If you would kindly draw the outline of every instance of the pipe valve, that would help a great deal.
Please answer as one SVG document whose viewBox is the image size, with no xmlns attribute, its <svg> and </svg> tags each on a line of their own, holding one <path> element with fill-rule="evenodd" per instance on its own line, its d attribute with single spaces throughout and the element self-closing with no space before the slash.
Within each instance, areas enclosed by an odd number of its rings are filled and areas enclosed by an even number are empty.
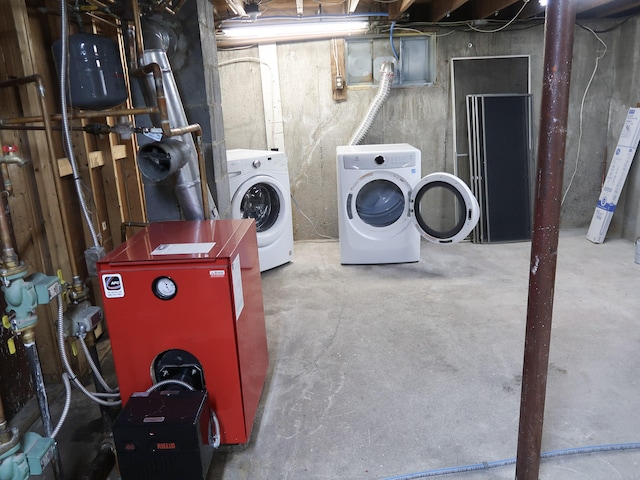
<svg viewBox="0 0 640 480">
<path fill-rule="evenodd" d="M 25 165 L 28 161 L 18 156 L 16 152 L 18 152 L 18 145 L 3 145 L 2 148 L 3 155 L 0 158 L 0 163 L 8 163 L 17 164 L 21 166 Z"/>
</svg>

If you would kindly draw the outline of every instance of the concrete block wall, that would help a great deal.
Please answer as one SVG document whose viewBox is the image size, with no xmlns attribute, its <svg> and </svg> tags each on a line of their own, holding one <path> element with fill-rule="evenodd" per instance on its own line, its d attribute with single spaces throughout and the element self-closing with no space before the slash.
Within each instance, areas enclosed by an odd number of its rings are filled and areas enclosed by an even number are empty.
<svg viewBox="0 0 640 480">
<path fill-rule="evenodd" d="M 348 89 L 347 101 L 337 102 L 332 99 L 330 62 L 331 46 L 329 40 L 281 44 L 277 45 L 279 84 L 271 86 L 280 90 L 286 152 L 289 159 L 292 193 L 300 210 L 294 209 L 294 230 L 296 240 L 338 236 L 337 218 L 335 148 L 346 143 L 364 115 L 376 93 L 376 88 Z M 619 26 L 620 20 L 591 22 L 576 26 L 564 184 L 568 188 L 562 208 L 562 227 L 588 228 L 600 192 L 600 188 L 628 108 L 640 102 L 640 92 L 637 87 L 640 70 L 639 41 L 640 19 L 634 18 Z M 542 80 L 544 25 L 537 25 L 495 33 L 457 31 L 437 38 L 437 78 L 433 86 L 394 88 L 363 143 L 409 143 L 422 150 L 423 174 L 438 171 L 453 172 L 454 157 L 450 65 L 451 58 L 517 55 L 528 55 L 531 59 L 531 89 L 534 104 L 533 121 L 534 161 L 538 139 L 539 108 Z M 226 148 L 266 148 L 268 132 L 263 113 L 262 84 L 257 47 L 238 50 L 218 50 Z M 639 234 L 640 168 L 635 161 L 608 235 L 633 239 Z M 597 57 L 598 69 L 591 81 Z"/>
</svg>

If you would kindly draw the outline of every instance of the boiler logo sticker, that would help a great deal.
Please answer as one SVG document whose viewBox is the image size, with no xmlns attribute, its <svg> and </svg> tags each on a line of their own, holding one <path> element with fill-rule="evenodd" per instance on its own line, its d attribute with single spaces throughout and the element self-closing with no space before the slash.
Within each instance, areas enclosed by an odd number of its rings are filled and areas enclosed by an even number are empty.
<svg viewBox="0 0 640 480">
<path fill-rule="evenodd" d="M 103 274 L 102 277 L 103 291 L 106 298 L 119 298 L 124 297 L 125 293 L 122 278 L 120 274 Z"/>
</svg>

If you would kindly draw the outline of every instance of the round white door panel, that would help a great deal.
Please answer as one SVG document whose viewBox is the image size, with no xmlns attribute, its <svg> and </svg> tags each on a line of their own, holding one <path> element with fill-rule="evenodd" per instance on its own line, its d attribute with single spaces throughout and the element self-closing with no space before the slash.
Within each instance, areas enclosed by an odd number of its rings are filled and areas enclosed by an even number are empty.
<svg viewBox="0 0 640 480">
<path fill-rule="evenodd" d="M 416 226 L 424 238 L 434 243 L 455 243 L 463 240 L 474 230 L 479 218 L 479 206 L 477 200 L 468 187 L 459 177 L 443 172 L 426 175 L 415 187 L 411 199 L 411 210 Z"/>
<path fill-rule="evenodd" d="M 255 219 L 256 225 L 258 247 L 264 247 L 276 241 L 287 226 L 286 221 L 287 211 L 290 207 L 290 200 L 283 195 L 285 190 L 279 181 L 267 175 L 259 175 L 253 177 L 241 184 L 233 194 L 232 203 L 232 217 L 236 219 Z"/>
<path fill-rule="evenodd" d="M 346 193 L 345 205 L 341 207 L 346 209 L 346 219 L 358 233 L 365 236 L 371 236 L 377 239 L 384 239 L 393 237 L 405 229 L 410 221 L 409 214 L 409 202 L 411 191 L 409 183 L 402 177 L 392 172 L 386 171 L 370 172 L 360 177 Z"/>
</svg>

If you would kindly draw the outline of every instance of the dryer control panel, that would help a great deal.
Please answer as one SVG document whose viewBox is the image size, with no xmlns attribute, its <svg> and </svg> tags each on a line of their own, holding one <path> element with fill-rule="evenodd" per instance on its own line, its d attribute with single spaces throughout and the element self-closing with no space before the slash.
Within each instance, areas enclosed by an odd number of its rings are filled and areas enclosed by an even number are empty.
<svg viewBox="0 0 640 480">
<path fill-rule="evenodd" d="M 338 147 L 337 153 L 342 162 L 344 169 L 355 170 L 397 169 L 415 167 L 420 160 L 420 151 L 414 147 L 407 145 L 363 145 Z"/>
</svg>

